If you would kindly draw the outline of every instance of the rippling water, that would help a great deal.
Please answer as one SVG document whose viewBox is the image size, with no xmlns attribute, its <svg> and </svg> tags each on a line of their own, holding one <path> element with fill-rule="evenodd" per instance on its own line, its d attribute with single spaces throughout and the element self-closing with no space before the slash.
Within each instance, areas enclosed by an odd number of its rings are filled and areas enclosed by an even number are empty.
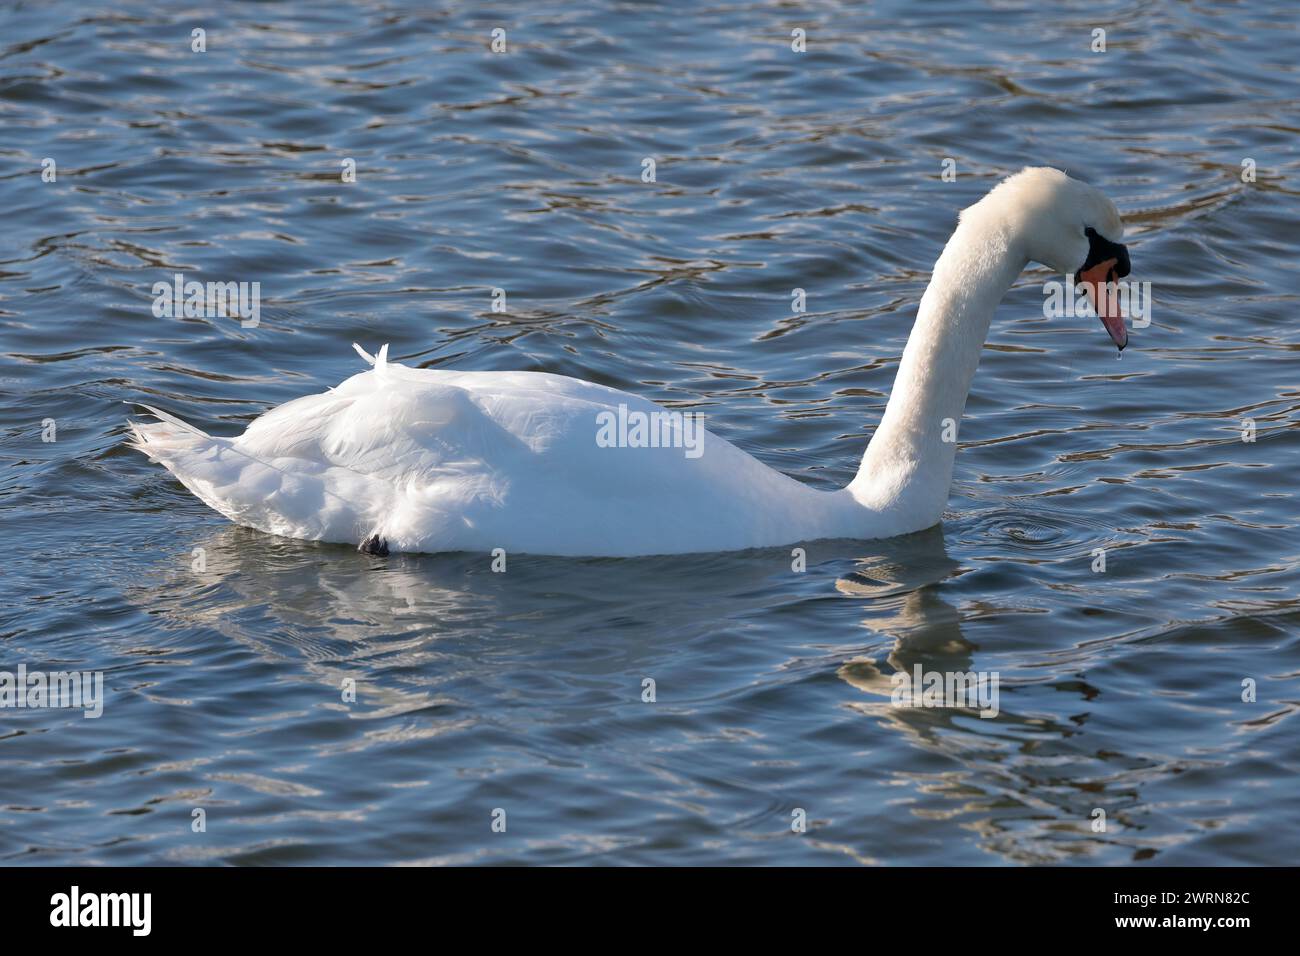
<svg viewBox="0 0 1300 956">
<path fill-rule="evenodd" d="M 270 5 L 235 3 L 184 15 L 125 0 L 109 5 L 8 4 L 0 15 L 0 420 L 4 530 L 0 668 L 103 670 L 107 703 L 98 721 L 67 710 L 0 710 L 0 859 L 7 863 L 1186 863 L 1286 862 L 1299 850 L 1296 712 L 1300 705 L 1298 265 L 1296 8 L 1291 3 L 785 4 Z M 789 550 L 631 560 L 515 559 L 498 575 L 483 555 L 370 557 L 233 528 L 123 442 L 129 401 L 160 405 L 215 433 L 232 434 L 264 410 L 359 371 L 353 340 L 425 367 L 547 370 L 583 377 L 708 414 L 711 428 L 775 467 L 822 488 L 846 483 L 881 412 L 929 270 L 961 209 L 1022 164 L 1056 163 L 1102 187 L 1125 212 L 1136 279 L 1152 281 L 1156 312 L 1120 360 L 1096 320 L 1042 318 L 1043 270 L 1027 273 L 1000 308 L 971 397 L 944 527 L 895 541 L 810 544 L 806 573 L 792 573 Z M 998 671 L 1001 713 L 892 707 L 889 674 L 922 669 Z M 151 286 L 172 276 L 262 283 L 261 322 L 153 316 Z M 808 312 L 791 313 L 794 287 L 807 289 Z M 505 28 L 506 54 L 490 52 L 492 28 Z M 793 28 L 807 30 L 807 53 L 791 52 Z M 657 182 L 641 182 L 643 157 L 657 160 Z M 508 312 L 492 312 L 492 289 L 507 290 Z"/>
</svg>

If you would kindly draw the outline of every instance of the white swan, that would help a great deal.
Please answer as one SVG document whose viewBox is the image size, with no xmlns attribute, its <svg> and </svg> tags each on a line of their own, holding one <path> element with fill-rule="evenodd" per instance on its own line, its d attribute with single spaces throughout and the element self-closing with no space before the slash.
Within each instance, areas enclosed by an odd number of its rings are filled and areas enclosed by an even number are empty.
<svg viewBox="0 0 1300 956">
<path fill-rule="evenodd" d="M 890 400 L 853 481 L 840 491 L 819 491 L 768 467 L 728 442 L 633 394 L 563 376 L 536 372 L 464 372 L 414 369 L 387 361 L 387 345 L 373 358 L 358 348 L 373 367 L 323 394 L 299 398 L 262 415 L 235 439 L 210 436 L 154 408 L 160 423 L 131 423 L 135 446 L 164 465 L 196 496 L 234 522 L 278 535 L 356 545 L 369 552 L 494 551 L 580 556 L 623 556 L 745 549 L 834 537 L 875 538 L 916 531 L 938 523 L 947 500 L 956 446 L 945 420 L 959 422 L 995 307 L 1030 260 L 1085 282 L 1095 301 L 1101 283 L 1129 273 L 1121 219 L 1114 205 L 1097 190 L 1051 168 L 1026 168 L 967 209 L 937 262 L 901 360 Z M 1122 350 L 1128 338 L 1117 308 L 1097 308 L 1115 344 Z M 651 422 L 663 447 L 626 447 L 647 440 L 637 423 Z"/>
</svg>

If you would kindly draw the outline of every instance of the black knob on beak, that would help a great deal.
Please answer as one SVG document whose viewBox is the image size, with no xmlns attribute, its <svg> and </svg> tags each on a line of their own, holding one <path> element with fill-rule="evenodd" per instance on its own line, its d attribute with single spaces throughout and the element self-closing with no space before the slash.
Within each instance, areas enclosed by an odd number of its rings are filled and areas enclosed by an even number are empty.
<svg viewBox="0 0 1300 956">
<path fill-rule="evenodd" d="M 1100 235 L 1091 227 L 1087 227 L 1084 232 L 1089 241 L 1089 251 L 1086 259 L 1076 274 L 1076 282 L 1083 272 L 1099 263 L 1112 259 L 1116 260 L 1115 273 L 1118 278 L 1123 278 L 1129 275 L 1131 271 L 1130 259 L 1126 246 L 1106 239 Z"/>
</svg>

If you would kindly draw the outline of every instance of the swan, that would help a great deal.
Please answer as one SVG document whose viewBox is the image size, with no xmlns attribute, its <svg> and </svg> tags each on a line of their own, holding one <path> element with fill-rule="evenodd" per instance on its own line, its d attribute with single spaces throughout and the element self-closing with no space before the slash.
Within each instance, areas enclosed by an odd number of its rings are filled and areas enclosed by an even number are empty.
<svg viewBox="0 0 1300 956">
<path fill-rule="evenodd" d="M 1130 272 L 1119 211 L 1099 190 L 1051 167 L 1029 167 L 1001 182 L 966 210 L 936 263 L 898 367 L 889 401 L 852 481 L 841 490 L 817 490 L 773 469 L 699 425 L 697 419 L 616 389 L 548 372 L 421 370 L 388 360 L 386 344 L 374 356 L 354 345 L 370 367 L 322 394 L 298 398 L 265 413 L 236 438 L 213 437 L 161 410 L 143 405 L 158 421 L 129 423 L 132 445 L 163 465 L 198 498 L 233 522 L 281 536 L 351 544 L 368 553 L 470 551 L 613 557 L 748 549 L 834 538 L 883 538 L 921 530 L 940 523 L 954 469 L 955 435 L 996 306 L 1031 260 L 1083 283 L 1110 338 L 1121 351 L 1129 337 L 1109 284 Z"/>
</svg>

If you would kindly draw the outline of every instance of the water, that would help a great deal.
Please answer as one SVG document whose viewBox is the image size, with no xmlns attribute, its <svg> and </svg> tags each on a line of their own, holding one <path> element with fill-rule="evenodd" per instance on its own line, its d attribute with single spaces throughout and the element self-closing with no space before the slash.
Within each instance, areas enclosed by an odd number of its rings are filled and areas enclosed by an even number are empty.
<svg viewBox="0 0 1300 956">
<path fill-rule="evenodd" d="M 1299 846 L 1300 591 L 1295 476 L 1300 459 L 1295 10 L 1289 3 L 911 4 L 530 4 L 519 7 L 229 4 L 195 19 L 126 0 L 109 5 L 8 5 L 0 18 L 0 417 L 4 543 L 0 668 L 102 670 L 104 716 L 49 709 L 0 711 L 0 858 L 6 863 L 363 863 L 1224 864 L 1292 861 Z M 150 402 L 224 435 L 280 402 L 333 385 L 361 368 L 351 341 L 423 367 L 553 370 L 709 414 L 710 427 L 773 466 L 822 488 L 847 482 L 882 409 L 918 300 L 955 216 L 1009 170 L 1055 162 L 1101 186 L 1126 213 L 1135 279 L 1153 282 L 1154 324 L 1136 331 L 1121 363 L 1096 319 L 1042 317 L 1043 269 L 1026 274 L 1000 308 L 970 400 L 944 527 L 895 541 L 812 543 L 801 575 L 787 550 L 631 560 L 512 558 L 504 575 L 483 555 L 364 557 L 347 548 L 280 540 L 231 526 L 123 442 L 129 402 Z M 261 282 L 261 322 L 153 316 L 151 286 L 179 271 L 191 278 Z M 1000 714 L 890 706 L 890 672 L 923 668 L 998 672 Z M 505 26 L 508 54 L 488 51 L 494 26 Z M 807 29 L 808 53 L 789 50 L 793 27 Z M 207 53 L 190 52 L 192 28 L 207 29 Z M 1093 27 L 1107 29 L 1107 52 L 1090 53 Z M 657 159 L 657 183 L 641 182 L 643 157 Z M 791 313 L 793 288 L 807 290 L 808 312 Z M 506 290 L 509 312 L 492 312 L 492 288 Z"/>
</svg>

